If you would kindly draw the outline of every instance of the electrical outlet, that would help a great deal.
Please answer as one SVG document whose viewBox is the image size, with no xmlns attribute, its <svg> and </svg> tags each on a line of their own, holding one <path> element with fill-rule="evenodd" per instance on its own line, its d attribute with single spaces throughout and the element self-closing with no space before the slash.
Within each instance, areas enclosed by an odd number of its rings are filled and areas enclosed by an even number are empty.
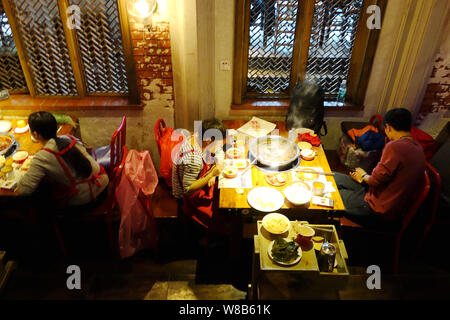
<svg viewBox="0 0 450 320">
<path fill-rule="evenodd" d="M 230 63 L 228 60 L 224 60 L 220 61 L 220 70 L 224 71 L 228 71 L 231 70 Z"/>
</svg>

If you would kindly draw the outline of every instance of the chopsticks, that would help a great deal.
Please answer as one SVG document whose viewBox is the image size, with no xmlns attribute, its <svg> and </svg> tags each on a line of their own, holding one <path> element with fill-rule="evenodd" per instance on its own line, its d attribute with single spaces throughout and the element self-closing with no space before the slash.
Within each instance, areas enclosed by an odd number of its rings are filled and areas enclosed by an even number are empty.
<svg viewBox="0 0 450 320">
<path fill-rule="evenodd" d="M 253 165 L 256 163 L 257 159 L 255 158 L 245 169 L 241 171 L 240 175 L 243 176 L 251 167 Z"/>
<path fill-rule="evenodd" d="M 319 174 L 327 176 L 334 176 L 335 174 L 335 172 L 320 172 L 318 171 L 312 172 L 308 170 L 297 169 L 293 171 L 307 173 Z"/>
</svg>

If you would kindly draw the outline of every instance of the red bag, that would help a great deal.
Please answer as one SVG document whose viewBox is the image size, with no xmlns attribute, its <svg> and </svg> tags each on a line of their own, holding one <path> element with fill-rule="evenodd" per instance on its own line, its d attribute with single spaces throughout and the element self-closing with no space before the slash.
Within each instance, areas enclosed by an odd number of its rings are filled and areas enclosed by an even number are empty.
<svg viewBox="0 0 450 320">
<path fill-rule="evenodd" d="M 413 139 L 420 143 L 424 151 L 425 156 L 427 161 L 430 161 L 437 149 L 437 145 L 435 139 L 427 133 L 421 130 L 416 127 L 412 126 L 411 131 L 411 135 Z"/>
<path fill-rule="evenodd" d="M 173 128 L 166 127 L 165 123 L 163 119 L 159 119 L 156 123 L 154 130 L 155 132 L 155 137 L 158 149 L 160 156 L 160 166 L 159 175 L 165 180 L 167 185 L 170 187 L 172 186 L 172 168 L 173 164 L 172 159 L 172 150 L 175 148 L 180 146 L 184 138 L 181 134 L 177 134 Z"/>
</svg>

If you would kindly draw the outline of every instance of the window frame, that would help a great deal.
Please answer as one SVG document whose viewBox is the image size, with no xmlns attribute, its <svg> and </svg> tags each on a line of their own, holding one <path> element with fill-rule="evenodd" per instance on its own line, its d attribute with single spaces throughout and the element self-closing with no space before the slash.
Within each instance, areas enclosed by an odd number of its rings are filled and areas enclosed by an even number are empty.
<svg viewBox="0 0 450 320">
<path fill-rule="evenodd" d="M 139 105 L 139 95 L 136 69 L 133 54 L 131 34 L 129 24 L 126 4 L 126 0 L 117 0 L 117 5 L 122 41 L 123 51 L 126 71 L 128 86 L 128 93 L 88 93 L 86 87 L 86 82 L 79 49 L 77 42 L 75 29 L 70 29 L 67 24 L 68 19 L 67 10 L 69 6 L 68 0 L 57 0 L 60 15 L 63 26 L 66 41 L 77 89 L 78 95 L 72 96 L 37 95 L 34 86 L 30 70 L 28 65 L 21 34 L 18 30 L 14 13 L 8 0 L 1 0 L 11 29 L 11 30 L 29 93 L 32 98 L 63 99 L 80 99 L 92 97 L 127 97 L 131 105 Z M 12 95 L 20 92 L 11 91 Z"/>
<path fill-rule="evenodd" d="M 299 5 L 296 26 L 291 74 L 289 89 L 289 95 L 267 96 L 261 97 L 261 94 L 246 93 L 248 52 L 249 44 L 249 28 L 250 6 L 251 0 L 236 0 L 235 13 L 235 31 L 233 81 L 232 109 L 271 110 L 288 109 L 288 100 L 296 83 L 303 81 L 306 69 L 315 4 L 316 0 L 299 0 Z M 368 29 L 365 22 L 369 16 L 366 9 L 371 5 L 376 5 L 380 7 L 381 21 L 383 21 L 387 0 L 364 0 L 354 42 L 349 72 L 347 78 L 347 92 L 345 106 L 335 107 L 332 103 L 328 103 L 327 109 L 346 110 L 362 110 L 371 70 L 380 32 L 379 29 Z M 272 100 L 274 106 L 268 106 Z M 258 101 L 266 101 L 266 103 L 258 103 Z"/>
</svg>

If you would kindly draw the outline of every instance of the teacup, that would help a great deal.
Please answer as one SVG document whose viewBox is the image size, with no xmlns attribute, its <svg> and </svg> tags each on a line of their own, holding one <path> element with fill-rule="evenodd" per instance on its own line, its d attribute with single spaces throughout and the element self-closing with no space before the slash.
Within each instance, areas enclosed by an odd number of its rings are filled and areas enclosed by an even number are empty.
<svg viewBox="0 0 450 320">
<path fill-rule="evenodd" d="M 313 187 L 312 190 L 314 196 L 322 196 L 324 193 L 325 186 L 322 182 L 318 181 L 314 181 L 312 184 Z"/>
<path fill-rule="evenodd" d="M 304 225 L 300 225 L 297 229 L 298 230 L 298 234 L 296 240 L 297 243 L 302 246 L 305 246 L 309 244 L 312 238 L 315 234 L 315 230 L 308 226 Z"/>
</svg>

